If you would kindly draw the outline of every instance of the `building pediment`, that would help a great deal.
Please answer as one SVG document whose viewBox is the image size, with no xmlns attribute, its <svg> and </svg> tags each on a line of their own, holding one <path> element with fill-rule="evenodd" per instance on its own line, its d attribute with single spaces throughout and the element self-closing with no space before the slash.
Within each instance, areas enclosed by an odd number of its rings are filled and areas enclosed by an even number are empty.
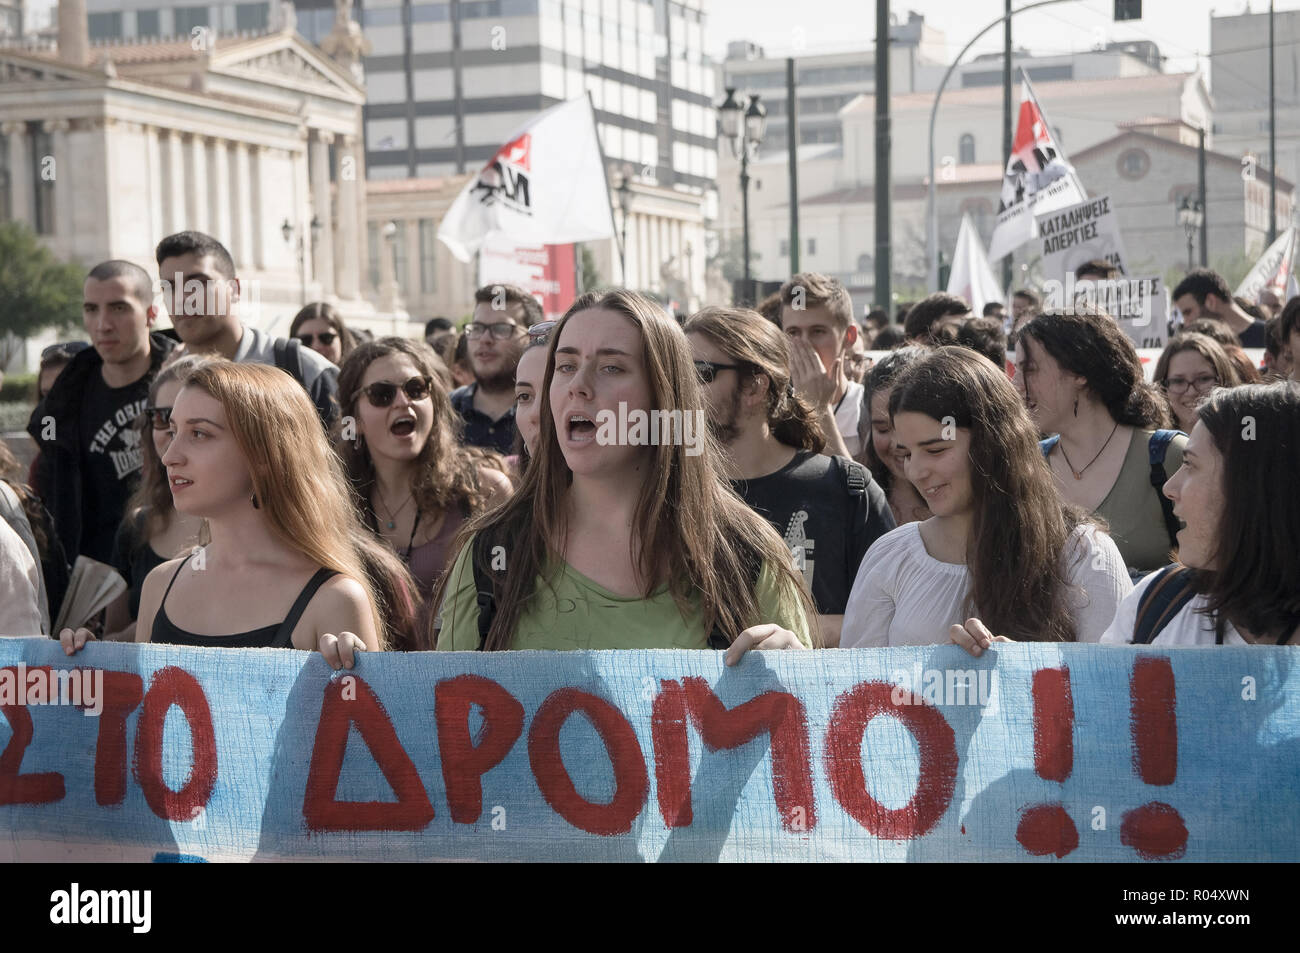
<svg viewBox="0 0 1300 953">
<path fill-rule="evenodd" d="M 308 92 L 362 102 L 364 98 L 364 89 L 356 84 L 345 70 L 294 35 L 272 34 L 223 47 L 219 40 L 213 52 L 209 68 L 212 72 L 289 87 Z"/>
<path fill-rule="evenodd" d="M 81 69 L 41 55 L 31 55 L 9 50 L 0 49 L 0 85 L 14 83 L 64 83 L 84 85 L 87 81 L 102 80 L 105 75 L 101 72 L 90 69 Z"/>
</svg>

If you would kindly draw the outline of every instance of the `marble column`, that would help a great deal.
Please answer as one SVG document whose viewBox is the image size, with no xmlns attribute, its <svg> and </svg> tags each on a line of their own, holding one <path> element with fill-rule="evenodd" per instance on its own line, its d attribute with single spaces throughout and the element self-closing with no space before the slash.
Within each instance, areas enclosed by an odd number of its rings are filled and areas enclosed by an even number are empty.
<svg viewBox="0 0 1300 953">
<path fill-rule="evenodd" d="M 405 232 L 406 265 L 405 274 L 398 276 L 398 283 L 402 288 L 404 300 L 409 306 L 419 301 L 423 291 L 420 280 L 422 263 L 418 218 L 411 218 L 403 221 L 399 220 L 398 224 Z"/>
<path fill-rule="evenodd" d="M 10 173 L 10 209 L 13 220 L 26 223 L 35 228 L 33 201 L 35 184 L 30 162 L 31 144 L 26 121 L 7 121 L 0 125 L 0 131 L 6 138 L 8 149 L 8 162 Z"/>
<path fill-rule="evenodd" d="M 333 133 L 325 130 L 316 130 L 310 145 L 310 163 L 311 199 L 312 211 L 321 225 L 318 238 L 313 245 L 314 274 L 320 283 L 322 297 L 335 295 L 334 236 L 331 193 L 329 147 L 335 138 Z"/>
<path fill-rule="evenodd" d="M 150 220 L 149 224 L 151 239 L 155 245 L 168 233 L 165 231 L 167 224 L 164 213 L 164 179 L 162 167 L 163 155 L 160 139 L 160 131 L 157 127 L 145 126 L 143 131 L 145 142 L 148 171 Z"/>
<path fill-rule="evenodd" d="M 186 209 L 188 221 L 187 228 L 206 233 L 211 232 L 208 204 L 208 183 L 206 153 L 206 137 L 199 135 L 191 135 L 186 152 L 188 186 L 186 190 Z"/>
<path fill-rule="evenodd" d="M 264 152 L 260 146 L 249 145 L 249 166 L 250 200 L 248 204 L 252 262 L 255 270 L 261 271 L 267 268 L 265 234 L 262 205 L 264 194 Z"/>
<path fill-rule="evenodd" d="M 53 161 L 54 207 L 54 231 L 57 246 L 64 256 L 71 256 L 74 248 L 74 208 L 71 183 L 74 174 L 69 151 L 69 135 L 71 124 L 66 118 L 43 121 L 43 131 L 51 134 L 51 145 Z M 37 170 L 38 176 L 46 174 L 42 168 Z"/>
<path fill-rule="evenodd" d="M 167 184 L 164 202 L 165 208 L 166 233 L 171 234 L 186 230 L 189 226 L 187 216 L 186 183 L 183 140 L 180 133 L 175 130 L 164 130 L 165 140 L 164 146 Z"/>
<path fill-rule="evenodd" d="M 336 267 L 337 277 L 336 290 L 339 297 L 345 300 L 355 300 L 360 298 L 360 281 L 361 269 L 360 254 L 362 245 L 360 234 L 358 214 L 360 206 L 357 192 L 363 188 L 359 177 L 361 170 L 357 156 L 359 140 L 355 135 L 344 135 L 339 152 L 341 168 L 338 186 L 338 203 L 339 219 Z"/>
<path fill-rule="evenodd" d="M 212 235 L 223 244 L 228 246 L 232 242 L 229 155 L 227 143 L 224 139 L 213 139 L 209 141 L 208 158 L 208 181 L 209 221 Z"/>
<path fill-rule="evenodd" d="M 236 140 L 233 144 L 233 160 L 231 168 L 231 210 L 232 222 L 231 249 L 236 261 L 237 268 L 249 268 L 252 262 L 251 213 L 250 173 L 248 144 Z"/>
</svg>

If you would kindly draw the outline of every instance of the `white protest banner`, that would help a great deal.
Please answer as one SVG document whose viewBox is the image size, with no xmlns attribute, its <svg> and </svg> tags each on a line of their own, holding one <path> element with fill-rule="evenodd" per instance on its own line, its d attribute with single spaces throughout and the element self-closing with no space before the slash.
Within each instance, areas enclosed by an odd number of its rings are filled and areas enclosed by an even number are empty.
<svg viewBox="0 0 1300 953">
<path fill-rule="evenodd" d="M 1164 348 L 1168 337 L 1169 294 L 1160 277 L 1135 277 L 1110 280 L 1076 280 L 1072 271 L 1067 273 L 1064 281 L 1050 280 L 1043 283 L 1044 311 L 1099 309 L 1116 320 L 1137 348 Z"/>
<path fill-rule="evenodd" d="M 1104 260 L 1117 269 L 1122 276 L 1127 274 L 1127 256 L 1109 195 L 1093 198 L 1072 206 L 1036 216 L 1036 225 L 1041 247 L 1041 266 L 1046 279 L 1062 281 L 1087 261 Z"/>
<path fill-rule="evenodd" d="M 968 214 L 964 214 L 962 220 L 954 253 L 952 268 L 946 291 L 951 294 L 959 295 L 969 302 L 975 314 L 980 314 L 985 304 L 991 301 L 1005 303 L 1004 295 L 990 265 L 979 236 Z"/>
<path fill-rule="evenodd" d="M 615 233 L 605 172 L 591 104 L 587 97 L 578 97 L 547 109 L 516 130 L 456 199 L 439 226 L 438 237 L 461 261 L 468 261 L 493 231 L 503 232 L 517 245 L 553 245 L 612 238 Z"/>
<path fill-rule="evenodd" d="M 989 259 L 996 261 L 1038 236 L 1035 217 L 1044 213 L 1083 202 L 1087 197 L 1087 192 L 1055 140 L 1023 69 L 1021 79 L 1023 94 L 1012 152 L 1005 171 L 997 222 L 990 244 Z"/>
<path fill-rule="evenodd" d="M 1288 227 L 1264 253 L 1233 294 L 1257 303 L 1262 292 L 1270 289 L 1284 302 L 1289 296 L 1289 282 L 1293 275 L 1293 263 L 1296 247 L 1296 227 Z"/>
</svg>

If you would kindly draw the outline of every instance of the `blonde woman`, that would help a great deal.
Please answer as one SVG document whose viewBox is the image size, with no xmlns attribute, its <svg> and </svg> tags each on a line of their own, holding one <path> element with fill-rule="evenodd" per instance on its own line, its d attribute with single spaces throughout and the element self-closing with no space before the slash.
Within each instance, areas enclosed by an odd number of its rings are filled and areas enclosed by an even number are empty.
<svg viewBox="0 0 1300 953">
<path fill-rule="evenodd" d="M 211 647 L 287 647 L 320 651 L 333 667 L 352 667 L 357 650 L 379 650 L 386 642 L 384 586 L 375 582 L 382 572 L 405 572 L 400 563 L 368 535 L 351 506 L 347 484 L 308 396 L 292 378 L 272 366 L 215 360 L 193 371 L 177 396 L 170 417 L 171 440 L 162 458 L 177 513 L 203 518 L 210 541 L 198 553 L 163 562 L 146 577 L 141 596 L 135 641 Z M 69 655 L 83 646 L 90 632 L 65 630 L 60 636 Z"/>
</svg>

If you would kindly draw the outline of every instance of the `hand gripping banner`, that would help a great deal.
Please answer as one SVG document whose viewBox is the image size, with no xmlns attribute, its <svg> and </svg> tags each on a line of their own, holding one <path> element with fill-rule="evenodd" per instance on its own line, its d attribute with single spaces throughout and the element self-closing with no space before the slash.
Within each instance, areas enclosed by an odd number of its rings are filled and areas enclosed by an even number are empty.
<svg viewBox="0 0 1300 953">
<path fill-rule="evenodd" d="M 725 668 L 720 653 L 675 651 L 372 654 L 350 672 L 332 673 L 319 655 L 292 651 L 198 649 L 97 643 L 70 659 L 49 639 L 0 639 L 0 861 L 83 860 L 200 861 L 301 859 L 761 861 L 765 860 L 1126 861 L 1300 860 L 1300 654 L 1289 648 L 1134 649 L 1129 647 L 1006 645 L 974 660 L 955 647 L 749 653 L 736 668 Z"/>
</svg>

